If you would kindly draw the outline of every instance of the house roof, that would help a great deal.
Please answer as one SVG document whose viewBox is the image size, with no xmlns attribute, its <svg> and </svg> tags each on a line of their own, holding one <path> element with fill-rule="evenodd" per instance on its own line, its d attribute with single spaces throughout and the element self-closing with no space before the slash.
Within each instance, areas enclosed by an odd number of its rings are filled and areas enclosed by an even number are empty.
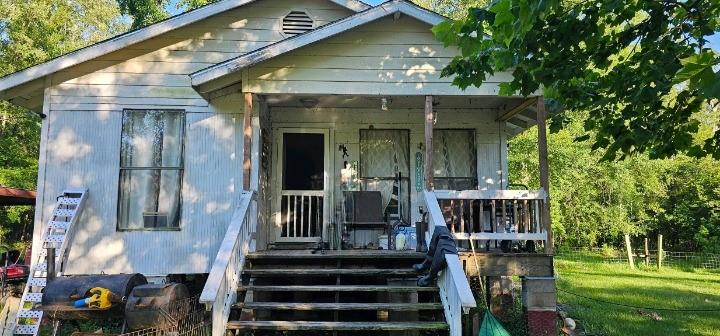
<svg viewBox="0 0 720 336">
<path fill-rule="evenodd" d="M 4 187 L 0 186 L 0 206 L 21 205 L 35 205 L 36 192 L 28 190 L 12 188 Z"/>
<path fill-rule="evenodd" d="M 206 18 L 256 1 L 257 0 L 222 0 L 170 18 L 143 28 L 126 33 L 75 51 L 34 66 L 0 78 L 0 99 L 10 99 L 15 97 L 5 91 L 16 87 L 37 80 L 54 73 L 138 43 L 199 21 Z M 362 12 L 372 7 L 358 0 L 327 0 L 356 12 Z"/>
<path fill-rule="evenodd" d="M 391 0 L 382 4 L 302 34 L 278 42 L 196 72 L 190 75 L 193 87 L 197 87 L 256 64 L 292 51 L 327 38 L 334 36 L 375 20 L 395 14 L 404 14 L 431 25 L 435 25 L 447 19 L 447 18 L 439 14 L 425 9 L 405 0 Z"/>
</svg>

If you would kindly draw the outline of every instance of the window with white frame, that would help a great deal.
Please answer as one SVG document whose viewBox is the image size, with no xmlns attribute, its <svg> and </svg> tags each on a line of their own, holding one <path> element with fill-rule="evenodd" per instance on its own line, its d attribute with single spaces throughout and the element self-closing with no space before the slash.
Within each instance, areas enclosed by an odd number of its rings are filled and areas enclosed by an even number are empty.
<svg viewBox="0 0 720 336">
<path fill-rule="evenodd" d="M 456 190 L 469 190 L 477 188 L 477 159 L 475 141 L 475 130 L 469 129 L 436 129 L 433 133 L 433 159 L 434 185 L 435 189 Z"/>
<path fill-rule="evenodd" d="M 118 214 L 118 230 L 179 230 L 181 206 L 181 195 L 184 166 L 183 156 L 185 115 L 184 111 L 170 110 L 124 110 L 122 117 L 122 124 Z"/>
</svg>

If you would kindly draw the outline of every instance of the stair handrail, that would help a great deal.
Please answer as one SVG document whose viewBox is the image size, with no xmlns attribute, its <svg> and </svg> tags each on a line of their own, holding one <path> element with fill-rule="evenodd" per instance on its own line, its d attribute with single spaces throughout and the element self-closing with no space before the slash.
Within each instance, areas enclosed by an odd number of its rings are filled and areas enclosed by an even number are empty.
<svg viewBox="0 0 720 336">
<path fill-rule="evenodd" d="M 462 265 L 457 255 L 445 254 L 447 266 L 439 275 L 437 283 L 440 290 L 440 295 L 444 310 L 446 321 L 448 323 L 450 331 L 449 336 L 462 336 L 462 326 L 463 314 L 468 314 L 471 308 L 475 308 L 477 305 Z M 436 226 L 447 226 L 436 196 L 433 191 L 424 191 L 424 198 L 429 220 L 428 232 L 425 238 L 428 245 L 429 246 L 432 235 Z"/>
<path fill-rule="evenodd" d="M 225 334 L 231 308 L 237 298 L 237 291 L 246 256 L 253 248 L 251 241 L 254 235 L 256 216 L 252 215 L 252 204 L 255 200 L 255 191 L 242 191 L 240 198 L 209 274 L 208 278 L 198 301 L 205 304 L 207 310 L 211 311 L 212 327 L 212 336 L 224 336 Z"/>
</svg>

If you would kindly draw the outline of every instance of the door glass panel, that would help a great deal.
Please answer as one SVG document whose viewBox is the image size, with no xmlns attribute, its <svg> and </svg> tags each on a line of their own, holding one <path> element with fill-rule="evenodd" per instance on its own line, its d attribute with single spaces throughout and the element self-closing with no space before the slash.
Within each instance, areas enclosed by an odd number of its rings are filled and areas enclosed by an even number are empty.
<svg viewBox="0 0 720 336">
<path fill-rule="evenodd" d="M 324 190 L 324 135 L 312 133 L 284 133 L 283 138 L 283 190 Z"/>
</svg>

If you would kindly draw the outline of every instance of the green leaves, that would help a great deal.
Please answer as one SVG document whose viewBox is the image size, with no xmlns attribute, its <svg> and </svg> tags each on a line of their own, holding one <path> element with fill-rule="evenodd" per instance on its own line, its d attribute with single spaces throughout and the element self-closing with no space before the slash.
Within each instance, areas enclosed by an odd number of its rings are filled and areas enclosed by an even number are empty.
<svg viewBox="0 0 720 336">
<path fill-rule="evenodd" d="M 715 98 L 720 100 L 720 72 L 714 72 L 713 67 L 720 64 L 720 55 L 708 49 L 699 53 L 679 60 L 684 67 L 675 74 L 675 79 L 673 83 L 678 84 L 687 81 L 691 88 L 696 89 L 708 99 Z"/>
<path fill-rule="evenodd" d="M 499 86 L 502 95 L 531 95 L 540 87 L 553 88 L 545 96 L 561 101 L 565 110 L 587 111 L 595 147 L 605 149 L 605 159 L 623 158 L 635 153 L 648 152 L 652 157 L 665 158 L 682 152 L 697 156 L 720 155 L 720 135 L 718 130 L 700 140 L 696 135 L 698 127 L 692 121 L 693 116 L 703 110 L 711 100 L 720 98 L 719 55 L 703 47 L 707 35 L 720 32 L 720 0 L 679 1 L 628 1 L 606 0 L 582 1 L 536 0 L 496 0 L 486 7 L 473 10 L 472 15 L 451 24 L 442 24 L 435 36 L 443 42 L 460 48 L 461 54 L 443 70 L 443 76 L 454 76 L 454 83 L 462 88 L 482 85 L 489 73 L 512 70 L 513 80 Z M 466 34 L 479 28 L 491 38 Z"/>
</svg>

